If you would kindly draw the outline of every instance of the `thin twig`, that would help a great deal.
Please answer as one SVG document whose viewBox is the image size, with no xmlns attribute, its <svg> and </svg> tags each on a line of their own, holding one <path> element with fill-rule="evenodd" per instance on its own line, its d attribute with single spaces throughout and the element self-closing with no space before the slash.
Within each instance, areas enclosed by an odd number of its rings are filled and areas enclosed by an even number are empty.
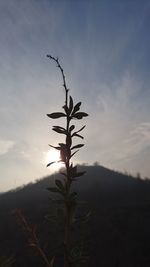
<svg viewBox="0 0 150 267">
<path fill-rule="evenodd" d="M 59 62 L 58 56 L 57 58 L 56 58 L 50 55 L 47 55 L 47 57 L 55 61 L 57 65 L 57 66 L 60 70 L 62 75 L 63 81 L 63 86 L 65 90 L 66 94 L 66 98 L 65 103 L 67 107 L 68 104 L 68 93 L 69 89 L 67 88 L 65 75 L 64 72 L 64 71 Z"/>
<path fill-rule="evenodd" d="M 29 246 L 34 247 L 37 251 L 45 263 L 47 267 L 53 267 L 53 265 L 54 257 L 50 263 L 44 251 L 41 246 L 38 238 L 36 234 L 36 230 L 34 226 L 33 228 L 27 221 L 23 215 L 20 209 L 16 209 L 15 212 L 14 212 L 22 226 L 29 239 L 28 240 Z"/>
</svg>

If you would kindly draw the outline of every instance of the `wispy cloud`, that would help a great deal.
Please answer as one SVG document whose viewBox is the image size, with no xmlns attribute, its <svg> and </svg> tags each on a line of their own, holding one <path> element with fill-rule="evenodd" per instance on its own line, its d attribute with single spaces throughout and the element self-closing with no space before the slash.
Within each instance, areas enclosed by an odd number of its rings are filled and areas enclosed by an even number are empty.
<svg viewBox="0 0 150 267">
<path fill-rule="evenodd" d="M 101 162 L 107 166 L 109 166 L 123 169 L 126 164 L 127 160 L 133 161 L 135 157 L 139 154 L 146 148 L 150 145 L 150 125 L 149 118 L 147 110 L 149 109 L 148 103 L 146 103 L 142 93 L 143 86 L 135 78 L 131 76 L 129 72 L 126 72 L 123 77 L 117 80 L 110 84 L 102 84 L 99 86 L 100 90 L 99 94 L 95 100 L 94 108 L 91 107 L 91 110 L 93 110 L 92 117 L 89 128 L 93 130 L 88 133 L 88 140 L 90 140 L 90 148 L 91 158 L 96 157 Z"/>
<path fill-rule="evenodd" d="M 137 125 L 131 132 L 128 138 L 124 142 L 125 149 L 124 150 L 126 154 L 126 157 L 130 157 L 133 155 L 138 154 L 144 150 L 146 148 L 150 147 L 150 121 L 146 121 L 148 122 L 142 122 Z"/>
</svg>

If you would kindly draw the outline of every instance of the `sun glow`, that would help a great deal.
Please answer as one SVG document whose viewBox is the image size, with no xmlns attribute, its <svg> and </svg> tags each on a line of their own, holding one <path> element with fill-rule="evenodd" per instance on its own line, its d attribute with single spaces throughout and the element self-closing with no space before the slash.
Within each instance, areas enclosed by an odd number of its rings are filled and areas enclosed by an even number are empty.
<svg viewBox="0 0 150 267">
<path fill-rule="evenodd" d="M 54 149 L 50 149 L 45 155 L 45 161 L 46 165 L 52 162 L 56 162 L 55 163 L 51 165 L 51 167 L 53 170 L 57 170 L 61 167 L 64 166 L 62 162 L 58 162 L 60 161 L 60 152 L 58 150 Z"/>
</svg>

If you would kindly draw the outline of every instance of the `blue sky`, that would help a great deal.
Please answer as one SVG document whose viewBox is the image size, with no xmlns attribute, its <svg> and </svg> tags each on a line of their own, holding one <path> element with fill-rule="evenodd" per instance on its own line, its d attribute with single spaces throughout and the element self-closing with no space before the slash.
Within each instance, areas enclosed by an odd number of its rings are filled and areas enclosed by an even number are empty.
<svg viewBox="0 0 150 267">
<path fill-rule="evenodd" d="M 63 104 L 64 94 L 60 73 L 53 63 L 46 58 L 46 54 L 58 56 L 65 70 L 68 86 L 75 101 L 83 101 L 83 110 L 91 115 L 85 120 L 87 127 L 84 131 L 86 145 L 74 159 L 80 163 L 84 162 L 91 164 L 96 161 L 107 167 L 135 174 L 139 171 L 143 177 L 150 176 L 150 86 L 150 36 L 149 32 L 150 24 L 150 1 L 84 0 L 54 0 L 10 0 L 0 0 L 0 32 L 1 36 L 0 49 L 0 122 L 0 191 L 4 191 L 14 187 L 24 184 L 51 173 L 51 169 L 46 169 L 45 157 L 49 149 L 48 144 L 57 144 L 59 137 L 51 131 L 52 122 L 46 117 L 47 113 L 59 110 Z"/>
</svg>

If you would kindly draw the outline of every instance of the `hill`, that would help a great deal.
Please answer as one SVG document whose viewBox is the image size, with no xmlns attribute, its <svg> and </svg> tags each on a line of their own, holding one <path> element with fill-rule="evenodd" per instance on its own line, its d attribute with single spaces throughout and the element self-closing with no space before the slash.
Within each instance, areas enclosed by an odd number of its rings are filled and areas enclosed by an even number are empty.
<svg viewBox="0 0 150 267">
<path fill-rule="evenodd" d="M 80 178 L 74 185 L 74 189 L 78 191 L 79 198 L 87 203 L 81 210 L 92 210 L 92 215 L 89 223 L 84 227 L 87 233 L 86 237 L 88 241 L 89 252 L 88 253 L 90 257 L 89 266 L 114 267 L 120 266 L 131 267 L 150 266 L 150 257 L 149 252 L 150 244 L 150 181 L 138 179 L 121 173 L 110 170 L 101 166 L 80 166 L 80 168 L 86 170 L 86 175 Z M 46 188 L 53 184 L 54 180 L 60 174 L 56 174 L 42 179 L 33 184 L 30 184 L 19 189 L 0 195 L 0 212 L 1 216 L 0 225 L 0 247 L 1 255 L 14 255 L 16 260 L 13 266 L 22 266 L 43 266 L 42 262 L 32 253 L 32 249 L 27 246 L 26 237 L 13 214 L 13 210 L 17 208 L 21 209 L 28 221 L 37 225 L 40 239 L 43 244 L 47 244 L 46 246 L 47 251 L 51 251 L 54 243 L 55 237 L 61 235 L 61 229 L 59 234 L 56 224 L 53 229 L 44 217 L 48 214 L 51 214 L 55 208 L 52 202 L 49 200 L 50 194 Z"/>
</svg>

